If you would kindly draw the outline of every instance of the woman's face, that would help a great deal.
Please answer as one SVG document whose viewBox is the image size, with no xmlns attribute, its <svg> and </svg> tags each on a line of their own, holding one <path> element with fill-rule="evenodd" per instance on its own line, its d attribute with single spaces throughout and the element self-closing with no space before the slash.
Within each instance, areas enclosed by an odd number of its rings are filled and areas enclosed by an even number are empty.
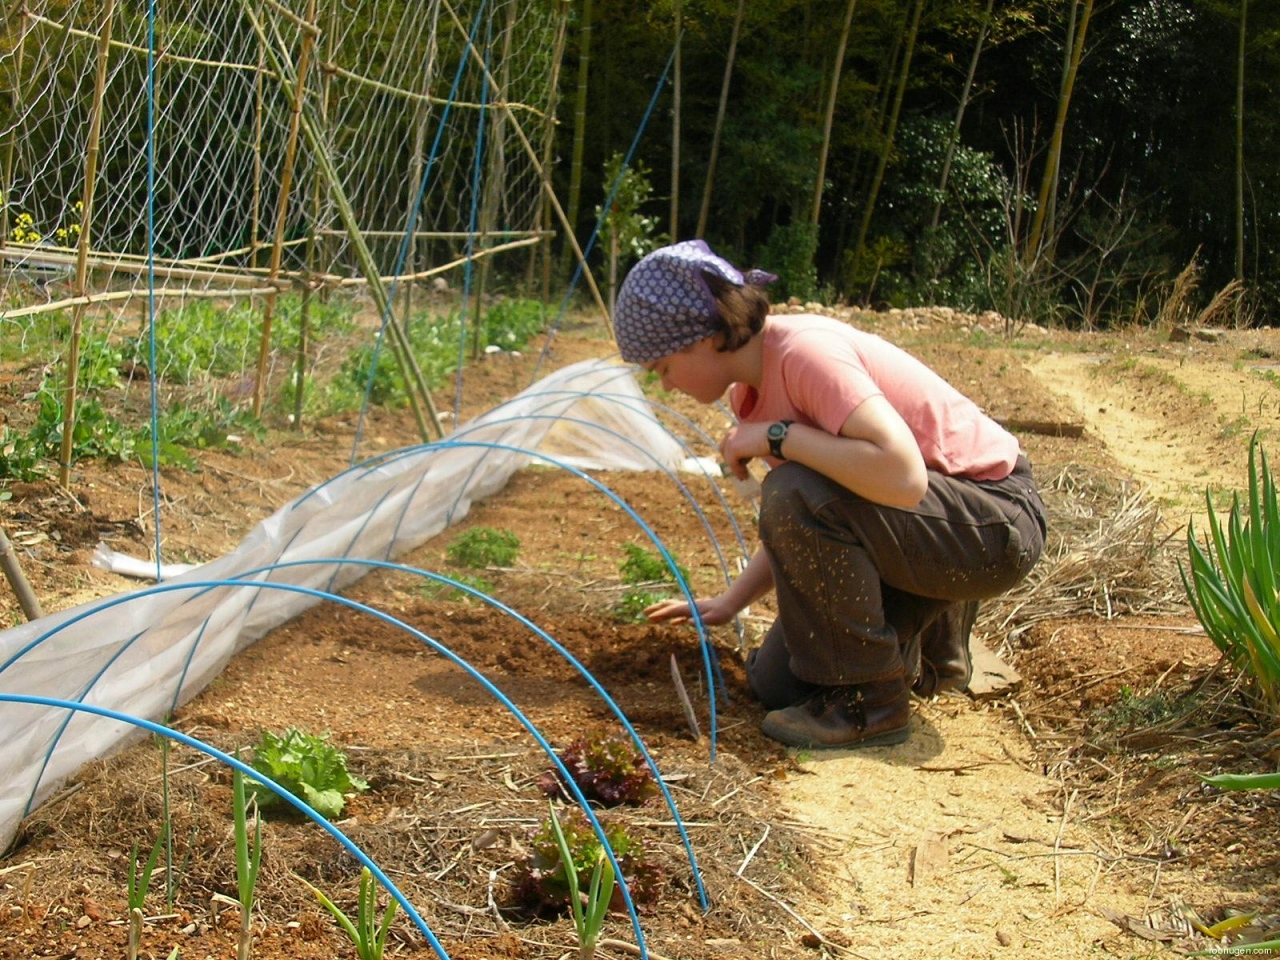
<svg viewBox="0 0 1280 960">
<path fill-rule="evenodd" d="M 658 374 L 665 390 L 677 390 L 703 403 L 713 403 L 721 398 L 732 382 L 728 374 L 725 355 L 715 349 L 715 336 L 709 336 L 665 357 L 643 364 L 644 369 Z"/>
</svg>

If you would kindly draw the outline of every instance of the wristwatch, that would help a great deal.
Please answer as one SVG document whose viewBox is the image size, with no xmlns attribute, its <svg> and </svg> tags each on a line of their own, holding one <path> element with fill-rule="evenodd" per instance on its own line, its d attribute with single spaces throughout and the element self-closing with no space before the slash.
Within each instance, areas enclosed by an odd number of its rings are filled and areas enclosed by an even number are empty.
<svg viewBox="0 0 1280 960">
<path fill-rule="evenodd" d="M 787 459 L 782 452 L 782 444 L 786 437 L 790 426 L 794 422 L 790 420 L 782 420 L 770 424 L 766 434 L 769 444 L 770 454 L 776 459 L 783 460 Z"/>
</svg>

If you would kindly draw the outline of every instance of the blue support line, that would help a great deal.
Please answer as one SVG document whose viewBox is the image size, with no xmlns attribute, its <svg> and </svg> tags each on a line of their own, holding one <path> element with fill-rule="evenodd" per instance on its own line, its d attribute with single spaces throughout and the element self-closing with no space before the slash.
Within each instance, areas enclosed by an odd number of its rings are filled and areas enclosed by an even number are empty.
<svg viewBox="0 0 1280 960">
<path fill-rule="evenodd" d="M 311 807 L 274 781 L 237 758 L 188 735 L 161 724 L 98 706 L 55 698 L 18 694 L 0 693 L 0 701 L 62 709 L 72 714 L 82 712 L 132 725 L 163 737 L 186 745 L 229 766 L 255 781 L 264 785 L 274 794 L 291 805 L 321 827 L 365 866 L 404 910 L 441 960 L 450 960 L 449 956 L 421 915 L 377 864 L 340 830 Z"/>
<path fill-rule="evenodd" d="M 600 481 L 583 471 L 551 456 L 500 443 L 456 440 L 452 439 L 400 450 L 366 462 L 356 469 L 371 471 L 380 463 L 407 456 L 417 452 L 451 448 L 476 448 L 505 451 L 526 456 L 533 456 L 551 465 L 567 471 L 591 484 L 615 502 L 632 518 L 654 545 L 690 606 L 691 620 L 699 636 L 708 683 L 710 759 L 715 762 L 717 749 L 717 721 L 715 680 L 719 675 L 704 622 L 689 586 L 671 555 L 661 540 L 635 510 Z M 319 491 L 317 486 L 307 496 Z"/>
<path fill-rule="evenodd" d="M 61 623 L 22 648 L 0 667 L 0 674 L 22 656 L 52 636 L 89 617 L 124 603 L 177 590 L 209 589 L 226 587 L 279 590 L 332 601 L 370 615 L 383 622 L 406 631 L 465 671 L 499 702 L 533 738 L 555 766 L 563 781 L 590 822 L 618 877 L 625 877 L 601 824 L 572 775 L 554 749 L 528 717 L 494 684 L 468 662 L 428 635 L 384 612 L 347 598 L 296 585 L 258 581 L 226 580 L 194 581 L 180 583 L 163 583 L 144 590 L 110 599 Z M 646 943 L 633 900 L 625 882 L 619 882 L 619 891 L 627 907 L 642 957 L 648 958 Z M 27 801 L 26 814 L 31 811 L 39 784 L 38 778 Z M 56 737 L 45 759 L 46 766 L 58 742 Z M 13 699 L 22 695 L 0 693 L 0 699 Z M 79 705 L 91 713 L 103 709 Z M 447 954 L 441 953 L 442 960 L 448 960 Z M 74 705 L 75 701 L 58 701 Z"/>
</svg>

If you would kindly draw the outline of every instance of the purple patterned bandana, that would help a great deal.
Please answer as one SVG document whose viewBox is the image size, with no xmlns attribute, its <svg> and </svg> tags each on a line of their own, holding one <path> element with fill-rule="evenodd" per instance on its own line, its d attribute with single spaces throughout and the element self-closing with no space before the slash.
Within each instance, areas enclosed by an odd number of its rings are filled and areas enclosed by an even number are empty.
<svg viewBox="0 0 1280 960">
<path fill-rule="evenodd" d="M 644 257 L 628 274 L 619 291 L 614 315 L 614 334 L 624 360 L 631 363 L 644 363 L 670 355 L 712 334 L 716 329 L 716 302 L 702 274 L 708 271 L 736 285 L 746 283 L 765 284 L 777 278 L 762 271 L 749 271 L 745 276 L 725 260 L 714 253 L 703 240 L 691 240 L 661 248 Z"/>
</svg>

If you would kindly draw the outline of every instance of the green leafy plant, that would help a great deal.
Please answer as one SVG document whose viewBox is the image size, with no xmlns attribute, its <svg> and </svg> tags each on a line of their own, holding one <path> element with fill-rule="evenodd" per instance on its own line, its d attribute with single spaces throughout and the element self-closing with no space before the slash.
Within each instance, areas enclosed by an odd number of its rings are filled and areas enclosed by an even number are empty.
<svg viewBox="0 0 1280 960">
<path fill-rule="evenodd" d="M 517 536 L 510 531 L 478 526 L 460 533 L 448 545 L 446 554 L 450 562 L 460 566 L 476 569 L 491 567 L 505 567 L 513 565 L 518 557 L 520 542 Z"/>
<path fill-rule="evenodd" d="M 622 582 L 629 584 L 660 582 L 675 582 L 675 578 L 666 561 L 655 551 L 648 550 L 634 543 L 626 542 L 622 545 L 626 556 L 618 567 Z M 689 570 L 677 562 L 676 567 L 681 577 L 687 581 L 689 577 Z"/>
<path fill-rule="evenodd" d="M 233 809 L 237 883 L 239 897 L 241 926 L 238 948 L 238 960 L 248 960 L 252 941 L 252 913 L 262 853 L 262 837 L 261 820 L 254 816 L 254 834 L 251 842 L 248 830 L 248 804 L 244 776 L 238 768 L 233 773 Z"/>
<path fill-rule="evenodd" d="M 646 619 L 644 611 L 650 606 L 664 598 L 665 594 L 642 590 L 629 590 L 622 595 L 613 607 L 613 611 L 618 620 L 624 623 L 633 623 L 642 622 Z"/>
<path fill-rule="evenodd" d="M 597 852 L 585 901 L 580 888 L 578 872 L 571 851 L 553 804 L 549 804 L 549 820 L 565 872 L 566 881 L 569 888 L 569 905 L 578 938 L 580 960 L 590 960 L 594 955 L 601 931 L 608 912 L 616 881 L 614 870 L 602 847 Z"/>
<path fill-rule="evenodd" d="M 541 301 L 526 299 L 504 299 L 496 302 L 485 312 L 484 331 L 488 345 L 497 346 L 505 350 L 521 350 L 534 336 L 541 333 L 546 324 L 546 307 Z"/>
<path fill-rule="evenodd" d="M 561 760 L 586 798 L 608 807 L 623 805 L 639 806 L 658 794 L 657 784 L 644 757 L 630 740 L 618 734 L 594 738 L 579 738 L 568 745 L 560 754 Z M 546 771 L 539 780 L 539 787 L 550 796 L 569 799 L 556 769 Z"/>
<path fill-rule="evenodd" d="M 397 900 L 390 898 L 381 919 L 377 919 L 377 885 L 368 867 L 362 867 L 360 885 L 357 897 L 356 916 L 353 920 L 319 889 L 304 879 L 300 878 L 345 931 L 355 947 L 358 960 L 381 960 L 397 905 Z"/>
<path fill-rule="evenodd" d="M 570 907 L 572 892 L 568 869 L 574 870 L 574 879 L 592 872 L 604 850 L 590 823 L 581 811 L 575 810 L 568 815 L 543 821 L 530 840 L 530 853 L 518 867 L 512 891 L 515 902 L 523 909 L 535 914 L 548 915 L 560 914 Z M 663 873 L 661 866 L 648 859 L 642 842 L 621 824 L 603 824 L 605 834 L 620 867 L 633 903 L 639 908 L 656 904 L 661 888 Z M 623 901 L 616 885 L 608 904 L 611 910 L 623 909 Z M 562 854 L 562 847 L 568 847 L 569 857 Z"/>
<path fill-rule="evenodd" d="M 425 581 L 418 588 L 418 593 L 422 596 L 429 599 L 437 599 L 442 597 L 453 600 L 470 601 L 473 597 L 464 591 L 453 587 L 448 584 L 435 581 Z M 460 575 L 452 579 L 481 593 L 489 594 L 494 591 L 495 585 L 484 577 L 468 575 Z"/>
<path fill-rule="evenodd" d="M 254 752 L 253 769 L 274 781 L 301 799 L 326 818 L 334 819 L 342 813 L 348 794 L 363 792 L 369 788 L 367 783 L 349 773 L 344 753 L 328 742 L 328 734 L 320 735 L 309 734 L 291 726 L 281 736 L 265 730 Z M 280 798 L 262 784 L 251 781 L 249 787 L 260 809 L 265 810 L 280 802 Z"/>
<path fill-rule="evenodd" d="M 1248 503 L 1242 508 L 1239 497 L 1234 495 L 1225 528 L 1217 516 L 1209 492 L 1205 491 L 1211 537 L 1203 547 L 1197 539 L 1194 522 L 1188 524 L 1189 571 L 1180 563 L 1180 572 L 1189 601 L 1211 640 L 1254 683 L 1271 714 L 1280 714 L 1280 579 L 1276 570 L 1280 563 L 1280 504 L 1265 452 L 1260 447 L 1256 434 L 1250 442 Z"/>
</svg>

